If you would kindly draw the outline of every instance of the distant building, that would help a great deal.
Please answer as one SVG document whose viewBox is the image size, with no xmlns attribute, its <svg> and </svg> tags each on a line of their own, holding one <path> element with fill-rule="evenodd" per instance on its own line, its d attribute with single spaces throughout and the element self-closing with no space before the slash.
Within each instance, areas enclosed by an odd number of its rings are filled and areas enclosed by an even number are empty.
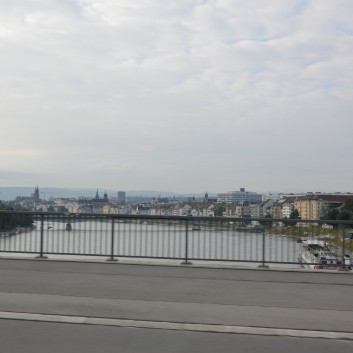
<svg viewBox="0 0 353 353">
<path fill-rule="evenodd" d="M 294 209 L 297 209 L 299 213 L 301 219 L 305 219 L 314 220 L 318 219 L 326 213 L 329 209 L 341 207 L 345 202 L 349 200 L 353 200 L 353 195 L 341 194 L 308 194 L 308 195 L 296 198 L 294 204 Z"/>
<path fill-rule="evenodd" d="M 34 202 L 38 203 L 40 201 L 40 197 L 38 185 L 35 188 L 35 190 L 32 196 L 34 201 Z"/>
<path fill-rule="evenodd" d="M 38 186 L 36 186 L 34 192 L 35 193 L 32 193 L 30 197 L 24 196 L 17 196 L 15 200 L 15 204 L 19 205 L 22 207 L 26 208 L 30 208 L 34 206 L 36 204 L 38 205 L 41 201 L 39 194 L 40 196 L 40 194 Z"/>
<path fill-rule="evenodd" d="M 95 197 L 90 201 L 94 204 L 102 204 L 107 203 L 109 202 L 107 193 L 106 190 L 102 199 L 99 195 L 98 189 L 97 189 Z"/>
<path fill-rule="evenodd" d="M 125 204 L 126 199 L 126 195 L 125 191 L 118 191 L 118 203 Z"/>
<path fill-rule="evenodd" d="M 244 202 L 248 202 L 252 203 L 261 202 L 262 200 L 262 195 L 254 192 L 245 191 L 245 188 L 240 188 L 240 190 L 238 191 L 233 191 L 225 193 L 221 193 L 217 195 L 217 202 L 220 203 L 229 203 Z"/>
</svg>

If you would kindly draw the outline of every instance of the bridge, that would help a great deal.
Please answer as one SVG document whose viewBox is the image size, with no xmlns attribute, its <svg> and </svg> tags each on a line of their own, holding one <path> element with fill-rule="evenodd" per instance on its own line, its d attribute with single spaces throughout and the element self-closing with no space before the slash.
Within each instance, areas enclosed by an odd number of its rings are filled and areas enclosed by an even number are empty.
<svg viewBox="0 0 353 353">
<path fill-rule="evenodd" d="M 32 259 L 1 259 L 0 260 L 0 278 L 1 284 L 0 299 L 0 338 L 5 352 L 72 352 L 78 351 L 97 352 L 102 346 L 115 347 L 124 352 L 183 352 L 193 345 L 203 349 L 192 351 L 213 352 L 216 346 L 236 352 L 257 351 L 282 351 L 279 347 L 286 345 L 287 352 L 297 352 L 300 346 L 302 352 L 329 349 L 333 351 L 351 352 L 353 347 L 353 278 L 350 272 L 323 271 L 318 273 L 300 270 L 277 270 L 238 268 L 216 266 L 206 267 L 124 263 L 38 260 Z M 14 347 L 28 347 L 24 350 L 15 350 Z M 186 343 L 180 347 L 180 340 Z"/>
<path fill-rule="evenodd" d="M 13 236 L 1 238 L 3 254 L 0 260 L 0 340 L 3 352 L 95 352 L 99 351 L 146 352 L 211 352 L 217 351 L 248 352 L 312 352 L 326 350 L 348 352 L 353 351 L 353 279 L 351 271 L 327 270 L 306 270 L 289 261 L 280 262 L 283 255 L 274 252 L 282 248 L 291 253 L 291 247 L 281 243 L 286 237 L 275 235 L 275 249 L 264 252 L 260 246 L 265 238 L 265 244 L 270 244 L 271 232 L 258 232 L 259 243 L 253 239 L 252 247 L 259 247 L 258 251 L 249 253 L 242 250 L 251 243 L 233 242 L 243 247 L 237 260 L 230 262 L 226 255 L 238 257 L 238 250 L 226 248 L 234 243 L 225 239 L 217 238 L 218 252 L 211 252 L 208 260 L 214 260 L 215 255 L 222 255 L 219 261 L 198 261 L 198 243 L 191 236 L 186 263 L 184 247 L 172 254 L 171 259 L 121 256 L 122 252 L 111 253 L 110 248 L 92 246 L 91 250 L 102 253 L 93 260 L 88 246 L 76 239 L 72 244 L 73 254 L 53 254 L 55 249 L 60 250 L 63 243 L 57 241 L 57 235 L 73 236 L 80 234 L 76 226 L 85 222 L 72 222 L 72 230 L 56 229 L 61 223 L 51 218 L 52 229 L 45 228 L 45 222 L 29 233 L 21 232 Z M 139 223 L 105 222 L 109 235 L 114 234 L 113 250 L 118 243 L 123 249 L 140 250 L 140 245 L 120 238 L 116 230 L 125 226 L 136 239 L 140 237 Z M 25 238 L 23 234 L 37 234 L 37 253 L 32 242 Z M 257 262 L 261 267 L 263 253 L 270 268 L 248 266 Z M 181 232 L 183 239 L 194 232 L 183 227 Z M 196 240 L 201 236 L 204 222 L 195 233 Z M 160 251 L 168 252 L 168 240 L 164 239 L 164 246 Z M 173 225 L 169 233 L 172 237 L 179 232 Z M 150 233 L 154 237 L 154 244 L 161 244 L 162 239 Z M 224 230 L 212 230 L 218 237 Z M 244 230 L 243 242 L 249 231 Z M 148 229 L 152 224 L 140 224 Z M 160 223 L 152 229 L 160 229 Z M 145 242 L 141 250 L 146 251 Z M 257 257 L 249 261 L 250 255 Z"/>
</svg>

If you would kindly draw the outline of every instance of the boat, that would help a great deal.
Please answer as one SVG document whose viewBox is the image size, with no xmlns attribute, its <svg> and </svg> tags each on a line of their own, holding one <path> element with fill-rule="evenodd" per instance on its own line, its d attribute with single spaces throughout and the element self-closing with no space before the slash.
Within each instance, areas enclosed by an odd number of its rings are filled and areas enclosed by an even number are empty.
<svg viewBox="0 0 353 353">
<path fill-rule="evenodd" d="M 342 267 L 342 256 L 336 252 L 333 248 L 330 247 L 326 240 L 322 240 L 314 238 L 309 238 L 298 241 L 298 259 L 302 264 L 304 268 L 311 269 L 323 269 L 336 270 Z M 346 268 L 351 269 L 351 258 L 349 254 L 344 254 L 344 260 Z"/>
<path fill-rule="evenodd" d="M 67 231 L 71 231 L 72 230 L 72 226 L 71 223 L 67 223 L 66 225 L 66 229 Z"/>
<path fill-rule="evenodd" d="M 198 224 L 194 223 L 191 227 L 191 229 L 193 232 L 197 232 L 201 230 L 201 226 Z"/>
</svg>

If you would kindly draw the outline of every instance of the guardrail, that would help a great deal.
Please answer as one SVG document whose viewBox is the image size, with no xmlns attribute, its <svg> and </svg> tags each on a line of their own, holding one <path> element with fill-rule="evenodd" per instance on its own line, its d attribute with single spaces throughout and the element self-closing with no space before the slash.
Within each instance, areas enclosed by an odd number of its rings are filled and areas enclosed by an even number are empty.
<svg viewBox="0 0 353 353">
<path fill-rule="evenodd" d="M 202 261 L 211 262 L 257 264 L 263 267 L 273 266 L 303 266 L 309 268 L 337 269 L 346 270 L 351 268 L 351 255 L 353 251 L 353 241 L 350 236 L 352 221 L 291 220 L 260 218 L 186 217 L 86 214 L 70 214 L 31 212 L 0 211 L 0 253 L 4 255 L 36 254 L 40 258 L 51 256 L 80 257 L 104 257 L 111 261 L 116 261 L 120 258 L 172 260 L 178 260 L 185 264 Z M 328 222 L 334 229 L 327 229 Z"/>
</svg>

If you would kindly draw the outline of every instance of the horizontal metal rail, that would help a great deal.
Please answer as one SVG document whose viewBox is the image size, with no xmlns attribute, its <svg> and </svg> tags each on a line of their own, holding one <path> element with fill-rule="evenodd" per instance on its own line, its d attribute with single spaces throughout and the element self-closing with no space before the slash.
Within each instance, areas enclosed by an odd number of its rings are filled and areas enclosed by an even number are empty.
<svg viewBox="0 0 353 353">
<path fill-rule="evenodd" d="M 346 237 L 347 232 L 351 232 L 352 221 L 297 220 L 264 218 L 189 217 L 177 216 L 162 216 L 99 214 L 72 214 L 37 212 L 0 211 L 0 253 L 4 255 L 36 254 L 43 259 L 47 256 L 84 257 L 104 257 L 113 262 L 121 258 L 180 261 L 184 264 L 195 262 L 211 262 L 257 264 L 263 267 L 270 266 L 344 269 L 351 269 L 352 240 Z M 308 238 L 316 239 L 325 245 L 326 256 L 322 257 L 322 253 L 309 253 L 301 241 Z M 325 229 L 328 222 L 333 229 Z"/>
</svg>

